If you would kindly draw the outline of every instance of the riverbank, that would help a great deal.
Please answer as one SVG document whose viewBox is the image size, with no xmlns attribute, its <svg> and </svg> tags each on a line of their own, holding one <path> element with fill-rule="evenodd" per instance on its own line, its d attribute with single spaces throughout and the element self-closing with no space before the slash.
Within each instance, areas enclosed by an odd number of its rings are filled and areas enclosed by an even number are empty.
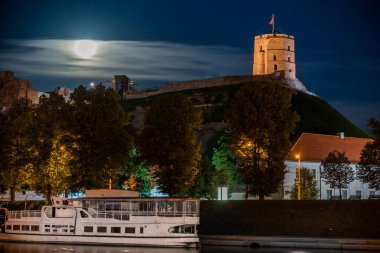
<svg viewBox="0 0 380 253">
<path fill-rule="evenodd" d="M 283 237 L 259 236 L 237 235 L 200 235 L 200 241 L 201 245 L 220 246 L 227 246 L 254 247 L 252 248 L 261 247 L 290 248 L 317 249 L 351 250 L 366 251 L 375 251 L 380 252 L 380 239 L 347 238 L 325 238 L 303 237 Z"/>
</svg>

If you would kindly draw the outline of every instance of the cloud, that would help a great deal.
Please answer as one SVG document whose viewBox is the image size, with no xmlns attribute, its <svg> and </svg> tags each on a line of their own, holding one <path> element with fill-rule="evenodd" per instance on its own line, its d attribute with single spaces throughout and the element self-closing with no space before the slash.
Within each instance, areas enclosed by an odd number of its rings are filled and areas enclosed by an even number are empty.
<svg viewBox="0 0 380 253">
<path fill-rule="evenodd" d="M 134 80 L 151 81 L 161 81 L 165 82 L 183 80 L 197 79 L 217 76 L 249 74 L 249 67 L 252 63 L 250 55 L 238 48 L 219 46 L 198 46 L 166 42 L 124 41 L 96 41 L 98 49 L 97 53 L 90 59 L 80 59 L 75 55 L 74 48 L 75 40 L 42 39 L 38 40 L 11 40 L 3 41 L 8 49 L 0 51 L 0 70 L 10 70 L 29 79 L 40 78 L 50 79 L 50 83 L 54 83 L 54 80 L 76 80 L 85 78 L 95 80 L 107 80 L 116 74 L 125 74 Z"/>
</svg>

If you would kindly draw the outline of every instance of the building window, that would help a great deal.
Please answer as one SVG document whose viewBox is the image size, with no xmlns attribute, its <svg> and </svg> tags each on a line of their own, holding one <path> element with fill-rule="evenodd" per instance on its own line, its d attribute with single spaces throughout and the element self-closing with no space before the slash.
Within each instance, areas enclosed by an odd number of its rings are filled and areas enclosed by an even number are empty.
<svg viewBox="0 0 380 253">
<path fill-rule="evenodd" d="M 278 70 L 277 65 L 278 64 L 274 64 L 274 71 L 277 71 Z"/>
<path fill-rule="evenodd" d="M 85 226 L 84 228 L 84 232 L 93 232 L 93 227 L 91 226 Z"/>
<path fill-rule="evenodd" d="M 260 46 L 260 50 L 262 53 L 263 49 L 262 46 Z"/>
<path fill-rule="evenodd" d="M 357 190 L 356 192 L 356 196 L 360 196 L 361 198 L 361 190 Z"/>
<path fill-rule="evenodd" d="M 288 51 L 290 51 L 290 46 L 288 46 Z"/>
<path fill-rule="evenodd" d="M 316 179 L 316 169 L 311 169 L 312 174 L 314 179 Z M 292 70 L 288 71 L 291 72 L 291 71 Z M 301 178 L 302 178 L 302 177 L 301 176 Z"/>
<path fill-rule="evenodd" d="M 288 72 L 292 72 L 292 68 L 291 70 L 290 68 Z"/>
<path fill-rule="evenodd" d="M 273 57 L 273 60 L 276 60 L 277 59 L 275 54 Z"/>
<path fill-rule="evenodd" d="M 134 234 L 135 232 L 135 227 L 125 227 L 125 233 L 127 233 Z"/>
<path fill-rule="evenodd" d="M 97 227 L 97 232 L 100 233 L 107 233 L 107 227 Z"/>
<path fill-rule="evenodd" d="M 342 192 L 342 199 L 347 199 L 347 190 L 343 189 Z"/>
<path fill-rule="evenodd" d="M 327 190 L 326 193 L 327 195 L 327 199 L 332 199 L 332 190 Z"/>
<path fill-rule="evenodd" d="M 111 227 L 111 233 L 121 233 L 121 228 L 119 227 Z"/>
<path fill-rule="evenodd" d="M 288 62 L 292 61 L 291 60 L 290 56 L 289 58 L 288 56 Z"/>
<path fill-rule="evenodd" d="M 140 227 L 140 234 L 144 233 L 144 228 L 142 227 Z"/>
</svg>

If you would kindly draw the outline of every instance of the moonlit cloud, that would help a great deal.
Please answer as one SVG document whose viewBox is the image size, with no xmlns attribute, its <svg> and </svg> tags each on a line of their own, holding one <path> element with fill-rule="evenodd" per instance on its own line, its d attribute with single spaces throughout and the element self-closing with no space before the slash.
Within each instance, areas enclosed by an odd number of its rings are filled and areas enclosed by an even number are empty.
<svg viewBox="0 0 380 253">
<path fill-rule="evenodd" d="M 75 80 L 88 79 L 101 81 L 111 79 L 114 74 L 124 74 L 133 79 L 141 82 L 158 81 L 166 82 L 196 79 L 227 75 L 234 75 L 249 74 L 252 58 L 239 48 L 219 46 L 196 46 L 183 44 L 164 42 L 120 41 L 96 41 L 98 49 L 95 55 L 87 59 L 81 59 L 75 54 L 74 49 L 75 40 L 42 39 L 44 40 L 5 40 L 8 48 L 5 52 L 0 52 L 0 70 L 10 70 L 24 77 L 29 78 L 35 87 L 33 79 L 44 78 L 51 80 L 65 80 L 75 86 Z"/>
</svg>

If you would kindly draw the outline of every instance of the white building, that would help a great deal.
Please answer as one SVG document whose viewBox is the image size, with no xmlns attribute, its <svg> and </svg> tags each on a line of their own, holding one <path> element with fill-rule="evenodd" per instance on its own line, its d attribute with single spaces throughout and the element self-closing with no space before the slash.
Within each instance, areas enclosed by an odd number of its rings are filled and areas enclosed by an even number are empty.
<svg viewBox="0 0 380 253">
<path fill-rule="evenodd" d="M 356 166 L 360 159 L 361 151 L 368 142 L 372 142 L 374 140 L 367 138 L 345 137 L 343 132 L 338 135 L 327 135 L 319 134 L 303 133 L 298 139 L 293 146 L 290 154 L 286 162 L 287 172 L 284 181 L 284 199 L 290 199 L 290 191 L 297 174 L 298 162 L 296 155 L 300 154 L 300 166 L 309 169 L 314 175 L 320 190 L 320 199 L 334 199 L 334 196 L 339 196 L 339 189 L 331 189 L 321 178 L 320 164 L 323 159 L 325 159 L 329 152 L 336 150 L 340 152 L 345 152 L 346 156 L 351 163 L 350 166 L 357 172 Z M 347 189 L 342 189 L 342 199 L 367 199 L 371 196 L 379 195 L 380 191 L 376 192 L 375 189 L 370 189 L 367 184 L 363 184 L 358 180 L 354 180 Z"/>
</svg>

